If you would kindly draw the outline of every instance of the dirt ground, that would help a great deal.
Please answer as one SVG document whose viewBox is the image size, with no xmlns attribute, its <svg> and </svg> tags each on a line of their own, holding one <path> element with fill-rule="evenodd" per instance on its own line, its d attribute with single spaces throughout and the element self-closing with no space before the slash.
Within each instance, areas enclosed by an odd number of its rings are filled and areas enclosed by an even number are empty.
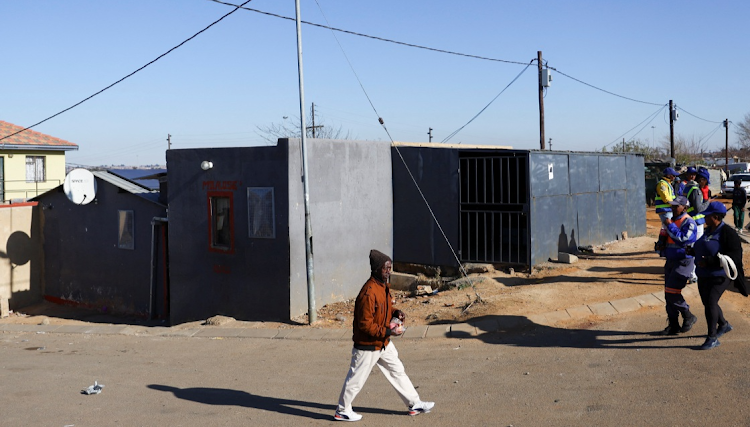
<svg viewBox="0 0 750 427">
<path fill-rule="evenodd" d="M 429 296 L 415 296 L 408 292 L 394 291 L 395 306 L 407 313 L 406 325 L 417 325 L 464 322 L 476 317 L 498 314 L 527 316 L 589 304 L 636 296 L 661 291 L 663 287 L 663 259 L 654 254 L 653 247 L 660 225 L 653 208 L 647 208 L 647 235 L 618 241 L 595 247 L 592 254 L 579 254 L 579 262 L 572 264 L 549 262 L 536 267 L 530 272 L 516 272 L 511 274 L 500 271 L 469 275 L 475 280 L 473 286 L 446 289 Z M 46 322 L 51 324 L 110 323 L 145 324 L 135 319 L 125 319 L 58 306 L 47 302 L 21 310 L 0 322 L 35 324 Z M 323 306 L 318 311 L 318 320 L 314 328 L 348 327 L 351 323 L 354 304 L 353 300 Z M 307 316 L 301 316 L 288 323 L 272 322 L 245 322 L 219 316 L 210 321 L 223 327 L 274 328 L 307 327 Z M 735 292 L 729 292 L 721 299 L 730 303 L 745 316 L 750 316 L 750 301 Z M 744 265 L 750 265 L 750 245 L 744 244 Z M 202 321 L 179 324 L 175 328 L 191 328 L 206 322 Z M 701 301 L 688 301 L 699 306 Z"/>
<path fill-rule="evenodd" d="M 505 315 L 531 315 L 662 291 L 664 259 L 659 257 L 652 249 L 660 228 L 659 219 L 653 208 L 647 208 L 647 235 L 618 241 L 595 247 L 593 254 L 579 254 L 579 262 L 572 264 L 548 262 L 534 268 L 532 272 L 508 274 L 500 271 L 470 275 L 481 280 L 473 287 L 443 291 L 431 296 L 414 296 L 410 293 L 395 291 L 396 306 L 407 314 L 407 324 L 418 325 L 441 323 L 465 322 L 475 317 L 498 314 Z M 354 300 L 326 305 L 319 310 L 319 322 L 321 326 L 351 323 Z M 731 303 L 746 316 L 750 313 L 750 301 L 735 292 L 729 292 L 721 299 Z M 744 245 L 743 265 L 750 265 L 750 245 Z M 305 317 L 297 319 L 300 323 L 307 321 Z M 688 302 L 700 305 L 700 300 Z M 732 224 L 731 214 L 726 219 Z M 477 295 L 482 299 L 477 303 Z"/>
</svg>

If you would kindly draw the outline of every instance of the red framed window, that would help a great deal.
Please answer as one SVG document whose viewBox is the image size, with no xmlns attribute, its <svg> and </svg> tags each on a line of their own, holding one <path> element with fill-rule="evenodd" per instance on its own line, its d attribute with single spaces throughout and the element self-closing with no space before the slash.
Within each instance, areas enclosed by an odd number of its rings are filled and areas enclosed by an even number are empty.
<svg viewBox="0 0 750 427">
<path fill-rule="evenodd" d="M 234 253 L 234 223 L 235 225 L 233 204 L 234 194 L 231 192 L 208 192 L 207 196 L 208 200 L 209 238 L 209 250 L 214 252 L 229 253 Z"/>
</svg>

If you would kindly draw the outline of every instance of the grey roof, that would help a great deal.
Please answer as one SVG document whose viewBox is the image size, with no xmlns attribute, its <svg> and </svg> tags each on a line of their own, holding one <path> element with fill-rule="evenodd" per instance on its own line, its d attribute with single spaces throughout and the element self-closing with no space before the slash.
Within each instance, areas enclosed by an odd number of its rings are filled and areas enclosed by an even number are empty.
<svg viewBox="0 0 750 427">
<path fill-rule="evenodd" d="M 159 190 L 153 190 L 143 185 L 105 170 L 98 170 L 94 171 L 91 171 L 94 176 L 132 194 L 142 197 L 155 203 L 158 203 L 159 194 Z"/>
</svg>

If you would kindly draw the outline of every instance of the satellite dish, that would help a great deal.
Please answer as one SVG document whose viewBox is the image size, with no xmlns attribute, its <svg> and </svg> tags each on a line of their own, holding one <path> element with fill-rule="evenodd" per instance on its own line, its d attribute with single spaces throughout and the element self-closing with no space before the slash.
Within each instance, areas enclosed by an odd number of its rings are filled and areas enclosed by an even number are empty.
<svg viewBox="0 0 750 427">
<path fill-rule="evenodd" d="M 89 203 L 95 199 L 97 187 L 95 177 L 89 170 L 83 169 L 74 169 L 68 173 L 64 181 L 63 188 L 67 198 L 74 203 L 80 205 L 84 205 Z"/>
</svg>

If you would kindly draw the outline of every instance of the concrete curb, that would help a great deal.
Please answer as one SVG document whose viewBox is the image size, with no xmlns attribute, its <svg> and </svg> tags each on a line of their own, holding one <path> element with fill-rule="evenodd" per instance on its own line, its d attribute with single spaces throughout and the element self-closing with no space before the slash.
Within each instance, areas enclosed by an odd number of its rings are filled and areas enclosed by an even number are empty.
<svg viewBox="0 0 750 427">
<path fill-rule="evenodd" d="M 45 333 L 169 337 L 191 337 L 212 339 L 235 338 L 283 339 L 294 340 L 322 340 L 345 341 L 351 340 L 351 329 L 292 328 L 286 329 L 256 328 L 226 328 L 209 326 L 204 328 L 182 329 L 167 327 L 151 327 L 128 325 L 106 325 L 96 324 L 74 325 L 35 325 L 4 323 L 0 322 L 0 333 Z M 408 327 L 403 336 L 393 338 L 397 340 L 412 340 L 442 338 L 473 338 L 486 333 L 504 332 L 531 326 L 552 326 L 559 322 L 574 319 L 582 319 L 592 315 L 611 316 L 628 313 L 645 308 L 664 305 L 663 293 L 655 292 L 648 294 L 605 302 L 579 306 L 528 316 L 527 322 L 499 317 L 495 319 L 486 319 L 475 322 L 452 324 L 418 325 Z M 697 284 L 690 284 L 685 289 L 685 294 L 692 297 L 697 295 Z"/>
</svg>

